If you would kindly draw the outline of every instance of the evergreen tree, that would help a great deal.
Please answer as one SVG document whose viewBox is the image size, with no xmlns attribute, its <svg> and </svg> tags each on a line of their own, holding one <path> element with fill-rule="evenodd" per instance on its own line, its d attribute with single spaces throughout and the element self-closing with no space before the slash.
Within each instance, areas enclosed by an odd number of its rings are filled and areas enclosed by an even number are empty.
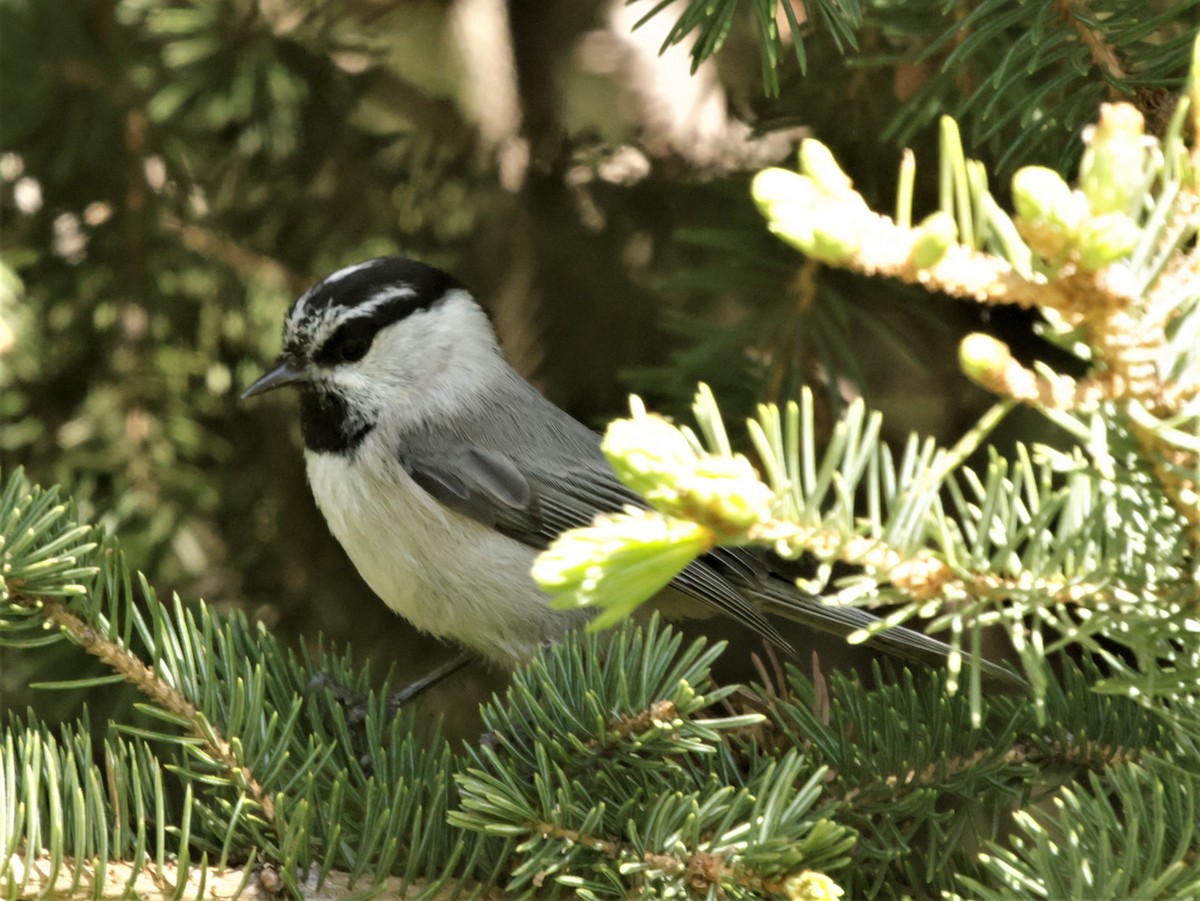
<svg viewBox="0 0 1200 901">
<path fill-rule="evenodd" d="M 1200 895 L 1200 54 L 1194 3 L 776 3 L 769 0 L 634 5 L 637 32 L 622 8 L 461 0 L 442 10 L 405 6 L 129 0 L 64 6 L 4 0 L 1 11 L 3 283 L 0 284 L 0 692 L 39 708 L 10 714 L 0 750 L 0 892 L 90 894 L 233 891 L 551 896 L 1184 898 Z M 415 253 L 460 271 L 496 300 L 496 320 L 517 360 L 582 415 L 613 409 L 616 368 L 626 368 L 656 409 L 680 413 L 699 379 L 714 384 L 727 420 L 757 408 L 745 433 L 725 427 L 711 392 L 683 430 L 635 405 L 608 429 L 605 448 L 618 472 L 655 507 L 566 535 L 537 564 L 555 603 L 595 605 L 619 621 L 691 558 L 716 544 L 760 544 L 809 562 L 805 585 L 835 603 L 886 608 L 882 628 L 920 618 L 953 646 L 946 670 L 872 679 L 763 663 L 755 685 L 717 684 L 719 642 L 688 643 L 660 624 L 577 635 L 521 670 L 482 710 L 483 736 L 464 743 L 421 733 L 421 714 L 390 708 L 386 685 L 348 651 L 296 649 L 269 625 L 284 618 L 292 632 L 336 623 L 350 578 L 293 479 L 265 478 L 283 421 L 231 414 L 235 390 L 274 352 L 280 314 L 313 275 L 378 252 Z M 901 361 L 952 349 L 980 392 L 927 430 L 935 434 L 902 439 L 921 419 L 919 369 Z M 641 336 L 620 351 L 552 352 L 561 324 L 616 323 Z M 984 691 L 985 629 L 1007 637 L 1026 688 L 1008 694 Z M 697 70 L 684 115 L 655 117 L 684 43 Z M 931 292 L 965 300 L 922 303 L 930 348 L 894 313 Z M 635 113 L 599 115 L 589 94 L 604 77 Z M 779 165 L 803 123 L 824 141 L 804 140 L 797 168 Z M 657 320 L 675 351 L 666 362 L 649 354 Z M 703 315 L 735 309 L 738 323 L 705 326 Z M 941 393 L 957 392 L 946 366 L 931 375 Z M 123 684 L 142 696 L 134 711 L 111 691 Z M 160 601 L 157 586 L 182 585 L 185 600 Z M 217 615 L 201 591 L 225 607 L 277 604 Z M 571 377 L 562 359 L 577 355 L 587 377 Z"/>
</svg>

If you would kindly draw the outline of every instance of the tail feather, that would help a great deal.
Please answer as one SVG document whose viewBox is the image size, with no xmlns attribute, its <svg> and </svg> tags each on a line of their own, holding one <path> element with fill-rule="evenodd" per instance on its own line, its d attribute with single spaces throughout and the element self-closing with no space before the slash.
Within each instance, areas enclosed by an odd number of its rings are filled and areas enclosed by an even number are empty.
<svg viewBox="0 0 1200 901">
<path fill-rule="evenodd" d="M 878 617 L 865 609 L 822 604 L 819 599 L 801 593 L 793 586 L 781 580 L 769 578 L 742 589 L 757 601 L 765 613 L 815 629 L 845 637 L 878 621 Z M 894 626 L 869 638 L 866 645 L 890 656 L 927 667 L 945 667 L 951 648 L 948 644 L 918 631 L 902 626 Z M 973 661 L 969 655 L 964 655 L 969 662 L 977 662 L 986 683 L 995 687 L 1016 690 L 1028 690 L 1028 683 L 1011 670 L 986 660 Z"/>
</svg>

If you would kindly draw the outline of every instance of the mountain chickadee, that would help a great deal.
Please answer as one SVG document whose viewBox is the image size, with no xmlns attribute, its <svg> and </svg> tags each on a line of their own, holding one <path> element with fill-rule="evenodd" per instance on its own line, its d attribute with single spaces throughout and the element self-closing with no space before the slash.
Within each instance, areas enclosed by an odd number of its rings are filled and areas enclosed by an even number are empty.
<svg viewBox="0 0 1200 901">
<path fill-rule="evenodd" d="M 596 515 L 646 503 L 617 479 L 600 450 L 600 437 L 544 398 L 505 361 L 486 313 L 467 290 L 446 272 L 403 258 L 381 258 L 340 269 L 297 298 L 286 318 L 279 363 L 245 390 L 244 398 L 285 386 L 299 388 L 307 473 L 315 499 L 331 530 L 369 586 L 386 604 L 423 631 L 454 641 L 505 667 L 514 666 L 589 617 L 587 611 L 554 611 L 529 575 L 533 560 L 561 531 L 590 524 Z M 768 613 L 842 636 L 875 620 L 866 610 L 825 606 L 782 576 L 768 554 L 748 549 L 718 548 L 687 567 L 654 602 L 667 618 L 724 614 L 787 649 Z M 871 640 L 881 651 L 927 663 L 945 659 L 946 645 L 917 632 L 895 627 Z"/>
</svg>

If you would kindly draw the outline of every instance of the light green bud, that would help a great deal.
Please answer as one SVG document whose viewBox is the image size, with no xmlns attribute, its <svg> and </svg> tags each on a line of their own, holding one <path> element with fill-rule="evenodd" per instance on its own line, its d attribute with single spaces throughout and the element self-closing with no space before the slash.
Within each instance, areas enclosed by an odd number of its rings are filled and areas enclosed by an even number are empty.
<svg viewBox="0 0 1200 901">
<path fill-rule="evenodd" d="M 672 513 L 701 522 L 722 535 L 740 535 L 753 526 L 770 519 L 774 496 L 769 487 L 762 482 L 747 459 L 739 454 L 732 457 L 709 455 L 698 459 L 691 473 L 680 480 L 678 501 Z"/>
<path fill-rule="evenodd" d="M 1141 229 L 1133 219 L 1121 212 L 1111 212 L 1086 219 L 1080 227 L 1076 246 L 1079 268 L 1087 272 L 1093 272 L 1131 253 L 1141 239 Z"/>
<path fill-rule="evenodd" d="M 1019 232 L 1033 250 L 1047 260 L 1056 261 L 1062 259 L 1074 243 L 1076 229 L 1087 211 L 1086 200 L 1080 195 L 1074 193 L 1058 173 L 1051 169 L 1039 166 L 1027 166 L 1017 171 L 1012 178 L 1012 192 L 1018 215 L 1016 223 Z"/>
<path fill-rule="evenodd" d="M 801 145 L 801 160 L 807 174 L 800 174 L 777 168 L 770 168 L 757 173 L 752 184 L 752 194 L 760 210 L 767 219 L 770 230 L 788 244 L 817 259 L 834 263 L 843 261 L 857 253 L 861 243 L 861 216 L 870 212 L 863 198 L 850 187 L 850 181 L 842 172 L 827 149 L 818 142 L 809 140 Z"/>
<path fill-rule="evenodd" d="M 630 419 L 617 420 L 610 424 L 600 447 L 621 480 L 642 495 L 651 506 L 664 513 L 697 522 L 724 536 L 740 537 L 750 527 L 770 517 L 774 494 L 760 479 L 747 459 L 739 454 L 729 457 L 700 453 L 683 432 L 660 417 L 643 413 Z"/>
<path fill-rule="evenodd" d="M 802 141 L 799 150 L 799 167 L 801 172 L 812 179 L 820 191 L 829 196 L 839 198 L 849 194 L 856 194 L 852 186 L 852 181 L 840 167 L 829 148 L 819 141 L 811 138 Z"/>
<path fill-rule="evenodd" d="M 989 335 L 981 333 L 972 333 L 963 338 L 959 346 L 959 361 L 961 370 L 975 382 L 987 387 L 1003 376 L 1005 370 L 1012 359 L 1011 352 L 1006 344 Z"/>
<path fill-rule="evenodd" d="M 1095 214 L 1114 212 L 1130 213 L 1137 199 L 1145 189 L 1145 169 L 1147 149 L 1144 137 L 1144 121 L 1141 113 L 1129 103 L 1102 104 L 1099 122 L 1093 129 L 1080 167 L 1080 187 L 1088 200 L 1091 211 Z"/>
<path fill-rule="evenodd" d="M 810 256 L 821 261 L 834 264 L 842 262 L 856 255 L 861 247 L 862 235 L 861 223 L 857 217 L 859 211 L 844 204 L 829 204 L 821 210 L 813 225 L 811 246 L 804 249 Z"/>
<path fill-rule="evenodd" d="M 778 217 L 768 221 L 768 229 L 786 243 L 805 253 L 810 253 L 814 243 L 813 232 L 813 224 L 815 217 L 812 206 L 803 208 L 790 205 L 778 205 L 774 211 Z"/>
<path fill-rule="evenodd" d="M 758 172 L 752 183 L 752 194 L 760 211 L 768 221 L 769 228 L 792 246 L 802 250 L 812 245 L 812 224 L 815 219 L 814 211 L 822 201 L 821 195 L 812 179 L 784 169 L 772 168 Z"/>
<path fill-rule="evenodd" d="M 552 596 L 551 605 L 559 610 L 598 605 L 605 609 L 592 621 L 597 629 L 617 622 L 659 591 L 696 558 L 714 547 L 716 537 L 703 526 L 650 511 L 631 511 L 599 518 L 592 526 L 563 533 L 535 560 L 531 573 L 539 586 Z"/>
<path fill-rule="evenodd" d="M 777 204 L 796 204 L 802 206 L 809 206 L 816 202 L 819 192 L 817 186 L 811 178 L 786 169 L 774 167 L 759 171 L 752 181 L 752 196 L 764 215 L 770 217 L 772 208 Z"/>
<path fill-rule="evenodd" d="M 802 211 L 790 211 L 790 214 L 768 223 L 768 229 L 787 244 L 808 255 L 814 255 L 814 249 L 816 242 L 814 235 L 814 223 L 818 217 L 812 208 Z"/>
<path fill-rule="evenodd" d="M 615 420 L 609 424 L 601 448 L 620 480 L 653 503 L 673 504 L 678 496 L 677 481 L 692 471 L 698 459 L 698 453 L 682 432 L 665 419 L 656 415 L 644 413 L 633 418 Z"/>
<path fill-rule="evenodd" d="M 844 890 L 828 876 L 816 871 L 806 870 L 787 879 L 785 887 L 789 901 L 836 901 L 844 896 Z"/>
<path fill-rule="evenodd" d="M 910 253 L 910 262 L 915 266 L 922 269 L 930 268 L 939 262 L 948 250 L 957 240 L 957 225 L 953 216 L 943 211 L 938 211 L 925 218 L 915 229 L 917 236 Z"/>
<path fill-rule="evenodd" d="M 1070 187 L 1056 171 L 1042 166 L 1029 166 L 1019 169 L 1014 175 L 1012 181 L 1012 191 L 1019 219 L 1032 223 L 1049 222 L 1066 229 L 1073 229 L 1083 213 Z"/>
</svg>

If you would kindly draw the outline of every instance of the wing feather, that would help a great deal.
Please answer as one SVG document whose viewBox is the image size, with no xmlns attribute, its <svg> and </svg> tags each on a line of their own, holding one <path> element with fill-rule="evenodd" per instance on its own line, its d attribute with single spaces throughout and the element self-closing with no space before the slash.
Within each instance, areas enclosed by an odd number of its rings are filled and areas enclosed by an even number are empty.
<svg viewBox="0 0 1200 901">
<path fill-rule="evenodd" d="M 398 460 L 417 485 L 447 507 L 535 549 L 545 549 L 561 532 L 590 525 L 598 515 L 615 513 L 627 506 L 646 509 L 646 502 L 617 479 L 600 451 L 599 436 L 567 417 L 521 381 L 522 401 L 547 409 L 547 427 L 536 468 L 506 452 L 507 447 L 520 445 L 525 423 L 504 416 L 505 404 L 494 404 L 458 421 L 456 429 L 440 429 L 436 442 L 426 430 L 405 433 Z M 749 548 L 717 548 L 682 571 L 670 585 L 676 591 L 748 627 L 789 653 L 792 649 L 768 618 L 770 614 L 843 636 L 876 620 L 868 611 L 823 605 L 820 600 L 797 589 L 787 563 Z M 949 646 L 922 633 L 897 626 L 872 639 L 871 644 L 888 653 L 925 664 L 943 662 Z M 984 661 L 984 673 L 992 681 L 1010 685 L 1021 681 L 1000 667 Z"/>
<path fill-rule="evenodd" d="M 407 447 L 398 459 L 416 484 L 448 508 L 498 530 L 535 549 L 545 549 L 561 532 L 590 525 L 598 515 L 619 512 L 625 505 L 645 509 L 645 501 L 616 478 L 606 461 L 573 461 L 571 466 L 553 464 L 534 470 L 523 468 L 505 453 L 461 441 L 450 449 L 440 448 L 436 455 L 419 447 Z M 755 604 L 751 603 L 720 571 L 726 568 L 747 572 L 750 568 L 744 555 L 717 552 L 688 566 L 671 584 L 676 590 L 747 626 L 785 649 L 788 643 Z"/>
</svg>

